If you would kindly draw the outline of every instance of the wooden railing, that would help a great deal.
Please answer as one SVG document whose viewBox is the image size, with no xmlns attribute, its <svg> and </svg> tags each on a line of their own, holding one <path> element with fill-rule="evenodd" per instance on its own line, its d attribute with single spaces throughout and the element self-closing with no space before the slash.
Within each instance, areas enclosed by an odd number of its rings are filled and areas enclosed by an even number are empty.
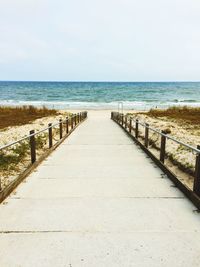
<svg viewBox="0 0 200 267">
<path fill-rule="evenodd" d="M 130 116 L 129 117 L 122 113 L 116 112 L 111 112 L 111 119 L 121 126 L 144 151 L 151 157 L 154 161 L 168 176 L 191 201 L 200 209 L 200 148 L 199 144 L 196 148 L 188 144 L 182 142 L 169 135 L 164 133 L 164 131 L 160 131 L 151 127 L 148 123 L 144 123 Z M 190 189 L 187 185 L 183 184 L 173 172 L 166 166 L 165 161 L 167 157 L 166 148 L 166 140 L 168 139 L 178 144 L 183 146 L 189 150 L 196 154 L 195 169 L 194 175 L 193 190 Z M 149 132 L 151 131 L 157 133 L 161 139 L 159 151 L 160 151 L 159 156 L 160 157 L 156 157 L 149 149 Z M 144 135 L 143 138 L 139 138 L 139 126 L 143 127 L 144 131 Z M 143 143 L 141 139 L 145 141 Z"/>
<path fill-rule="evenodd" d="M 87 118 L 87 112 L 79 112 L 81 113 L 73 114 L 64 120 L 60 119 L 56 124 L 49 123 L 47 127 L 41 130 L 36 132 L 33 130 L 30 131 L 28 135 L 18 140 L 0 147 L 0 153 L 4 153 L 5 153 L 5 157 L 8 153 L 9 154 L 8 150 L 13 147 L 19 146 L 25 142 L 29 149 L 30 157 L 29 156 L 30 162 L 26 169 L 23 173 L 19 173 L 19 176 L 15 177 L 17 178 L 5 187 L 5 185 L 2 189 L 1 176 L 0 177 L 0 202 L 12 191 L 27 174 L 31 172 L 33 168 L 41 162 L 44 158 L 50 154 L 50 152 L 56 148 L 80 123 Z M 47 146 L 43 155 L 37 158 L 37 136 L 45 133 L 47 140 Z M 57 139 L 54 138 L 55 132 L 58 136 Z M 1 166 L 1 160 L 0 162 L 0 168 Z M 0 156 L 3 158 L 2 154 Z"/>
</svg>

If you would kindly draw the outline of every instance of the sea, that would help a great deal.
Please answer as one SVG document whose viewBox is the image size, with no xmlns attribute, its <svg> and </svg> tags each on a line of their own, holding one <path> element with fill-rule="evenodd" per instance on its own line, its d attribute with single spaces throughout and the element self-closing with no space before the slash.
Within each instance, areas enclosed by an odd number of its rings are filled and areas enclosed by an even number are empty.
<svg viewBox="0 0 200 267">
<path fill-rule="evenodd" d="M 39 107 L 44 106 L 57 109 L 117 109 L 118 107 L 123 105 L 124 109 L 147 110 L 154 108 L 164 108 L 172 106 L 200 106 L 200 82 L 51 82 L 5 81 L 0 81 L 0 105 L 9 106 L 34 105 Z"/>
</svg>

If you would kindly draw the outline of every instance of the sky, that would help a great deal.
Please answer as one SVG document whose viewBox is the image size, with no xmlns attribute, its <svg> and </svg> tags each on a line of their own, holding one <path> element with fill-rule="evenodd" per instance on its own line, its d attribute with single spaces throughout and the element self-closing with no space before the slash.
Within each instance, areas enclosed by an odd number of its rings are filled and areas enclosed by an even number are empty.
<svg viewBox="0 0 200 267">
<path fill-rule="evenodd" d="M 194 0 L 0 0 L 0 80 L 77 81 L 200 81 L 200 0 Z"/>
</svg>

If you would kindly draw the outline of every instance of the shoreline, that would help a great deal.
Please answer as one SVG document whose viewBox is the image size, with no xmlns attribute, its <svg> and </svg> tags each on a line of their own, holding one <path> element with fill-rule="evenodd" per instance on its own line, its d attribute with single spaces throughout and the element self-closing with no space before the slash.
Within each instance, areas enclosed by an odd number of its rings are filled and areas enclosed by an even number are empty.
<svg viewBox="0 0 200 267">
<path fill-rule="evenodd" d="M 170 107 L 176 106 L 180 108 L 186 106 L 191 107 L 195 107 L 200 108 L 200 100 L 192 99 L 194 100 L 186 99 L 175 99 L 162 101 L 158 99 L 150 100 L 145 100 L 145 96 L 143 100 L 140 99 L 136 100 L 126 100 L 100 101 L 95 100 L 91 101 L 76 101 L 48 100 L 41 101 L 37 100 L 32 101 L 20 100 L 10 100 L 12 99 L 4 100 L 0 100 L 0 106 L 5 107 L 10 107 L 33 106 L 39 108 L 45 107 L 49 109 L 64 110 L 103 110 L 109 110 L 118 109 L 119 104 L 123 103 L 123 110 L 137 110 L 138 112 L 143 110 L 148 111 L 151 109 L 166 109 Z"/>
<path fill-rule="evenodd" d="M 73 104 L 69 103 L 70 102 L 64 103 L 58 101 L 53 103 L 47 102 L 23 102 L 16 104 L 16 102 L 15 101 L 12 105 L 9 101 L 4 103 L 0 102 L 0 106 L 4 107 L 8 107 L 12 108 L 26 106 L 33 106 L 37 108 L 39 108 L 46 107 L 47 109 L 64 110 L 66 111 L 71 110 L 100 110 L 98 111 L 105 110 L 118 110 L 118 103 L 121 103 L 122 101 L 116 102 L 107 103 L 89 102 L 82 102 L 84 103 L 74 102 L 73 101 Z M 134 102 L 129 102 L 123 101 L 123 110 L 125 111 L 128 110 L 135 110 L 139 112 L 144 111 L 148 111 L 152 109 L 160 109 L 164 110 L 168 108 L 173 107 L 175 106 L 180 108 L 186 106 L 193 108 L 200 108 L 200 102 L 193 102 L 195 103 L 187 102 L 168 102 L 160 104 L 159 103 L 139 102 L 138 101 Z"/>
</svg>

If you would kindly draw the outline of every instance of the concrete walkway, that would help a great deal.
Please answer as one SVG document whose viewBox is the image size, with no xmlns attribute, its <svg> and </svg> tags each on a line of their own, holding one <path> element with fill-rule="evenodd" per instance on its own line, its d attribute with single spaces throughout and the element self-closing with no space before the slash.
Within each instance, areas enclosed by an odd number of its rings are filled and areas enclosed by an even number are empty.
<svg viewBox="0 0 200 267">
<path fill-rule="evenodd" d="M 195 208 L 136 145 L 129 138 L 122 129 L 109 119 L 110 112 L 89 112 L 89 118 L 46 160 L 17 189 L 0 207 L 0 267 L 21 266 L 28 266 L 39 267 L 54 266 L 77 267 L 81 266 L 94 267 L 130 266 L 155 267 L 165 266 L 176 267 L 200 267 L 200 215 Z"/>
</svg>

